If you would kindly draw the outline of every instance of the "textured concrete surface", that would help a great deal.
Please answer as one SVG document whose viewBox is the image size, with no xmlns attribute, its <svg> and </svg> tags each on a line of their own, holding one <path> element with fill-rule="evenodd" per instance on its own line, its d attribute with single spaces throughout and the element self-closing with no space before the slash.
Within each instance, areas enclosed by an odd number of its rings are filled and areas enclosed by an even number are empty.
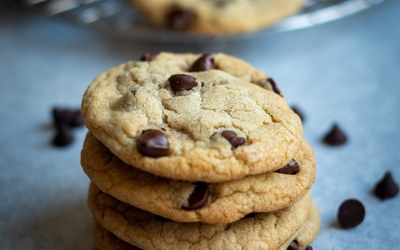
<svg viewBox="0 0 400 250">
<path fill-rule="evenodd" d="M 322 215 L 322 229 L 313 245 L 315 249 L 396 249 L 400 244 L 400 196 L 384 202 L 371 195 L 371 189 L 387 169 L 392 171 L 396 179 L 400 182 L 400 93 L 400 28 L 400 1 L 391 0 L 377 7 L 345 19 L 309 29 L 273 35 L 261 40 L 243 41 L 215 47 L 225 47 L 224 52 L 244 58 L 274 77 L 290 102 L 302 108 L 307 116 L 304 126 L 305 135 L 315 149 L 318 161 L 317 179 L 313 189 L 313 195 Z M 162 50 L 183 52 L 187 51 L 212 50 L 208 46 L 138 43 L 101 36 L 75 26 L 25 11 L 13 12 L 3 9 L 0 13 L 0 189 L 0 249 L 92 249 L 91 218 L 85 203 L 88 180 L 80 168 L 79 155 L 85 129 L 76 130 L 76 141 L 70 148 L 56 149 L 49 145 L 53 133 L 50 123 L 50 109 L 52 105 L 79 106 L 82 94 L 86 87 L 97 74 L 109 67 L 147 52 L 155 53 Z M 337 209 L 342 201 L 348 198 L 359 198 L 366 206 L 366 219 L 359 227 L 349 230 L 339 230 L 335 221 Z M 349 135 L 351 141 L 343 147 L 331 148 L 320 144 L 320 138 L 334 121 L 338 122 Z"/>
</svg>

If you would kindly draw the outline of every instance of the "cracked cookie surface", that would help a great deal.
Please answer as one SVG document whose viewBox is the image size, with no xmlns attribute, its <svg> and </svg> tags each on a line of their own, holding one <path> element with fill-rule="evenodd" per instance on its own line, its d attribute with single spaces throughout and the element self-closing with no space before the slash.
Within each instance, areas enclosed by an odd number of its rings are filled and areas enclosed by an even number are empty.
<svg viewBox="0 0 400 250">
<path fill-rule="evenodd" d="M 133 3 L 142 14 L 156 25 L 171 28 L 177 30 L 187 31 L 196 33 L 212 35 L 219 35 L 234 34 L 258 30 L 272 25 L 281 19 L 295 13 L 301 9 L 303 0 L 131 0 Z"/>
<path fill-rule="evenodd" d="M 244 218 L 238 221 L 228 224 L 219 224 L 213 225 L 198 223 L 182 223 L 166 220 L 117 200 L 111 196 L 102 192 L 92 183 L 89 192 L 88 204 L 91 211 L 104 228 L 111 232 L 122 240 L 143 249 L 263 249 L 276 249 L 287 242 L 300 228 L 306 220 L 311 204 L 311 196 L 308 194 L 296 203 L 289 207 L 273 213 L 263 213 L 255 214 L 254 217 Z"/>
<path fill-rule="evenodd" d="M 98 187 L 104 192 L 109 194 L 124 202 L 136 207 L 169 219 L 182 222 L 227 223 L 235 221 L 252 212 L 267 212 L 279 210 L 292 204 L 302 197 L 310 189 L 315 177 L 315 159 L 311 148 L 304 139 L 302 146 L 298 153 L 294 158 L 300 167 L 300 172 L 294 175 L 272 172 L 244 177 L 243 179 L 219 183 L 213 183 L 208 185 L 211 195 L 210 203 L 201 208 L 194 210 L 187 210 L 183 209 L 195 187 L 197 183 L 192 183 L 185 181 L 177 181 L 155 176 L 127 165 L 115 156 L 99 141 L 92 135 L 88 133 L 83 147 L 81 159 L 83 169 L 92 181 Z"/>
<path fill-rule="evenodd" d="M 161 53 L 149 62 L 129 62 L 113 68 L 100 75 L 88 88 L 82 101 L 82 110 L 86 125 L 93 134 L 117 156 L 128 164 L 156 175 L 178 180 L 218 182 L 241 178 L 245 176 L 273 171 L 287 164 L 298 152 L 302 139 L 302 128 L 300 119 L 288 106 L 283 98 L 272 91 L 266 79 L 266 75 L 240 60 L 221 54 L 214 55 L 214 69 L 197 72 L 188 72 L 193 64 L 201 55 Z M 171 75 L 184 74 L 193 77 L 197 85 L 188 90 L 178 91 L 171 88 Z M 165 137 L 143 142 L 145 146 L 151 145 L 163 149 L 155 152 L 157 157 L 141 155 L 149 150 L 140 150 L 143 134 L 148 130 L 157 131 Z M 233 132 L 241 141 L 240 145 L 235 141 L 222 135 L 225 130 Z"/>
</svg>

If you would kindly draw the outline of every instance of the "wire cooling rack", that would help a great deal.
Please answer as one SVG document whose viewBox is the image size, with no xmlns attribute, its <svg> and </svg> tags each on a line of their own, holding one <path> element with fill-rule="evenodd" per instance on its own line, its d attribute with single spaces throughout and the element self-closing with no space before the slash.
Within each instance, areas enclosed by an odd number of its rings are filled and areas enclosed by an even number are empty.
<svg viewBox="0 0 400 250">
<path fill-rule="evenodd" d="M 39 10 L 48 15 L 61 18 L 72 21 L 93 30 L 107 34 L 134 40 L 166 42 L 175 43 L 211 42 L 220 41 L 224 42 L 241 39 L 263 37 L 276 32 L 281 32 L 305 28 L 335 20 L 361 11 L 371 7 L 384 1 L 385 0 L 305 0 L 304 6 L 301 12 L 283 20 L 271 28 L 252 33 L 234 36 L 222 36 L 214 37 L 189 34 L 155 27 L 143 19 L 134 9 L 128 0 L 24 0 L 25 4 L 30 7 Z"/>
</svg>

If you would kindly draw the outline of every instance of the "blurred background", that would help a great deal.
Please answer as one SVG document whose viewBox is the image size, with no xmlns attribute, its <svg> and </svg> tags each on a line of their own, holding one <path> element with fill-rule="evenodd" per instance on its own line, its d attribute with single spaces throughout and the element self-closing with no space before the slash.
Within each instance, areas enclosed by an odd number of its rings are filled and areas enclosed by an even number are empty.
<svg viewBox="0 0 400 250">
<path fill-rule="evenodd" d="M 399 197 L 383 202 L 371 194 L 374 185 L 388 169 L 400 182 L 400 110 L 400 26 L 400 0 L 375 1 L 310 1 L 301 14 L 284 21 L 273 28 L 250 34 L 219 38 L 190 36 L 151 27 L 135 15 L 133 10 L 127 8 L 121 21 L 118 6 L 122 1 L 86 1 L 84 6 L 70 5 L 60 9 L 49 8 L 41 1 L 4 1 L 0 2 L 0 193 L 0 249 L 93 249 L 91 216 L 86 205 L 86 194 L 89 181 L 79 165 L 80 151 L 86 130 L 82 128 L 73 130 L 75 141 L 66 148 L 56 148 L 50 145 L 55 133 L 51 115 L 53 106 L 79 108 L 83 93 L 92 80 L 100 73 L 110 67 L 128 60 L 136 60 L 144 53 L 156 54 L 161 51 L 184 52 L 223 52 L 242 58 L 273 77 L 290 104 L 299 107 L 305 115 L 304 134 L 314 148 L 317 158 L 317 177 L 312 192 L 322 217 L 321 231 L 313 244 L 314 249 L 394 249 L 400 245 Z M 358 198 L 366 206 L 366 220 L 359 226 L 351 231 L 337 228 L 336 215 L 338 206 L 346 198 Z M 334 148 L 323 145 L 320 140 L 334 122 L 338 123 L 348 135 L 350 141 L 342 147 Z M 105 10 L 92 6 L 99 3 L 112 2 Z"/>
</svg>

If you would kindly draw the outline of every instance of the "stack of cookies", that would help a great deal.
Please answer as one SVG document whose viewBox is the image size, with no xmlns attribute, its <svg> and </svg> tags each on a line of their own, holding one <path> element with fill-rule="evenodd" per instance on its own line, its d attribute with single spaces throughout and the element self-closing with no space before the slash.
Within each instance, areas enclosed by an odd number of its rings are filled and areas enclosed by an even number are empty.
<svg viewBox="0 0 400 250">
<path fill-rule="evenodd" d="M 308 193 L 315 177 L 315 159 L 310 145 L 303 139 L 301 121 L 282 98 L 275 82 L 265 74 L 239 59 L 223 54 L 183 54 L 161 53 L 154 57 L 145 54 L 139 61 L 125 63 L 102 73 L 88 88 L 83 98 L 82 110 L 86 125 L 89 129 L 82 151 L 81 161 L 84 170 L 91 180 L 88 201 L 90 209 L 94 216 L 94 233 L 97 249 L 311 249 L 310 244 L 319 230 L 319 214 Z"/>
</svg>

